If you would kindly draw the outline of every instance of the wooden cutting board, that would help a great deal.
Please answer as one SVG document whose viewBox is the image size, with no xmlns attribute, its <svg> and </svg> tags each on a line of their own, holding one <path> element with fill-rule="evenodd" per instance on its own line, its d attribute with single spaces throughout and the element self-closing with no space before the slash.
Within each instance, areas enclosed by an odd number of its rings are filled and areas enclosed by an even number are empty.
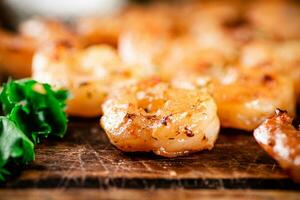
<svg viewBox="0 0 300 200">
<path fill-rule="evenodd" d="M 269 197 L 280 197 L 288 195 L 292 198 L 300 198 L 300 185 L 293 183 L 279 167 L 257 144 L 253 138 L 251 133 L 227 129 L 221 131 L 220 136 L 214 148 L 210 151 L 204 151 L 183 157 L 173 158 L 166 158 L 157 156 L 151 153 L 123 153 L 112 146 L 98 124 L 98 120 L 94 119 L 87 120 L 77 119 L 71 119 L 66 137 L 62 139 L 51 138 L 36 148 L 36 160 L 31 164 L 25 167 L 21 173 L 5 184 L 0 187 L 0 198 L 17 198 L 33 197 L 56 197 L 60 198 L 67 197 L 56 192 L 48 192 L 52 189 L 66 188 L 71 199 L 78 197 L 74 191 L 93 196 L 93 192 L 100 192 L 92 189 L 109 189 L 101 191 L 105 197 L 121 197 L 115 195 L 125 193 L 131 191 L 130 197 L 138 197 L 150 190 L 160 197 L 166 194 L 161 191 L 167 189 L 169 194 L 175 198 L 180 194 L 188 194 L 192 198 L 193 194 L 198 196 L 200 191 L 211 197 L 221 191 L 224 191 L 215 197 L 223 197 L 223 193 L 229 195 L 230 199 L 242 199 L 247 194 L 260 194 L 262 198 Z M 174 189 L 171 193 L 168 189 Z M 248 191 L 246 193 L 240 191 Z"/>
</svg>

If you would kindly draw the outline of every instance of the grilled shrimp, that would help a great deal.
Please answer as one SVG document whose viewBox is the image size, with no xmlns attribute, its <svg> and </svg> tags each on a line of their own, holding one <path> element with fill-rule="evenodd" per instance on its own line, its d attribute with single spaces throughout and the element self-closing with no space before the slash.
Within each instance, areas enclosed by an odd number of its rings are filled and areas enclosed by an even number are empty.
<svg viewBox="0 0 300 200">
<path fill-rule="evenodd" d="M 67 111 L 70 115 L 86 117 L 98 116 L 102 113 L 101 106 L 107 94 L 112 88 L 115 85 L 132 77 L 136 69 L 131 68 L 123 65 L 115 51 L 115 50 L 107 46 L 93 46 L 86 49 L 80 49 L 73 46 L 65 41 L 64 43 L 57 43 L 52 46 L 42 49 L 35 54 L 33 61 L 33 78 L 39 81 L 48 83 L 58 88 L 65 88 L 69 90 L 71 94 L 71 98 L 67 101 Z"/>
<path fill-rule="evenodd" d="M 0 30 L 0 70 L 9 75 L 18 78 L 31 76 L 32 56 L 33 58 L 34 53 L 38 48 L 46 43 L 51 43 L 51 41 L 55 41 L 66 40 L 71 41 L 71 39 L 73 44 L 78 40 L 76 36 L 66 27 L 61 23 L 57 21 L 44 19 L 32 19 L 24 22 L 20 27 L 20 33 L 13 34 L 3 30 Z"/>
<path fill-rule="evenodd" d="M 120 55 L 125 62 L 139 64 L 143 66 L 149 66 L 154 68 L 154 70 L 161 70 L 161 67 L 169 67 L 174 65 L 184 67 L 188 65 L 196 66 L 200 63 L 203 63 L 202 58 L 202 54 L 206 52 L 212 52 L 220 57 L 224 62 L 231 61 L 236 59 L 238 47 L 248 40 L 248 38 L 242 38 L 235 33 L 245 28 L 240 26 L 225 25 L 236 22 L 234 20 L 239 20 L 238 15 L 230 6 L 219 7 L 215 7 L 211 5 L 204 5 L 200 4 L 199 8 L 192 8 L 188 6 L 182 10 L 176 7 L 161 13 L 160 12 L 153 14 L 148 17 L 149 12 L 141 13 L 144 17 L 135 17 L 135 23 L 130 23 L 129 28 L 124 28 L 119 37 L 119 49 Z M 194 9 L 199 9 L 197 14 Z M 209 60 L 210 64 L 215 60 Z M 217 15 L 218 11 L 220 15 Z"/>
<path fill-rule="evenodd" d="M 17 78 L 26 77 L 31 75 L 31 63 L 33 54 L 36 47 L 36 42 L 32 38 L 11 33 L 7 32 L 3 30 L 0 30 L 0 71 Z"/>
<path fill-rule="evenodd" d="M 208 39 L 209 43 L 197 40 L 194 36 L 187 35 L 183 35 L 176 37 L 170 36 L 170 33 L 163 31 L 159 33 L 161 31 L 144 33 L 141 31 L 136 31 L 132 30 L 121 35 L 119 45 L 119 51 L 122 58 L 126 63 L 142 65 L 148 67 L 149 71 L 172 71 L 185 68 L 202 66 L 203 65 L 213 65 L 216 63 L 223 65 L 228 61 L 234 60 L 237 55 L 235 44 L 233 44 L 231 39 L 224 39 L 225 36 L 218 32 L 212 31 L 215 34 L 210 34 L 206 35 L 211 38 Z M 229 47 L 227 48 L 219 48 L 222 47 Z"/>
<path fill-rule="evenodd" d="M 155 20 L 157 24 L 163 21 L 170 21 L 167 16 L 166 12 L 170 11 L 171 6 L 163 6 L 159 4 L 155 5 L 142 6 L 132 5 L 122 10 L 122 12 L 119 12 L 112 15 L 99 17 L 88 17 L 80 18 L 75 24 L 75 29 L 82 41 L 86 46 L 90 45 L 102 43 L 107 43 L 117 47 L 119 38 L 123 33 L 137 26 L 144 26 L 146 29 L 148 21 Z M 160 18 L 163 14 L 166 18 Z"/>
<path fill-rule="evenodd" d="M 285 77 L 274 74 L 251 74 L 256 72 L 251 72 L 244 74 L 240 74 L 236 80 L 227 84 L 212 84 L 212 88 L 211 90 L 212 94 L 215 99 L 218 106 L 218 113 L 220 117 L 222 126 L 226 127 L 242 129 L 250 131 L 256 128 L 263 120 L 271 115 L 276 108 L 287 109 L 291 114 L 295 115 L 295 95 L 292 81 Z"/>
<path fill-rule="evenodd" d="M 266 73 L 256 70 L 245 71 L 236 67 L 220 67 L 212 67 L 200 72 L 195 71 L 192 73 L 182 74 L 172 79 L 173 84 L 177 87 L 190 89 L 199 88 L 206 88 L 214 98 L 216 102 L 222 127 L 235 128 L 250 131 L 256 128 L 263 120 L 272 115 L 273 111 L 277 108 L 288 110 L 291 114 L 295 114 L 295 95 L 292 81 L 285 77 L 274 73 Z"/>
<path fill-rule="evenodd" d="M 76 23 L 76 31 L 81 40 L 82 43 L 86 46 L 92 45 L 95 44 L 105 43 L 110 44 L 114 46 L 117 46 L 119 36 L 121 31 L 122 23 L 124 23 L 124 19 L 123 16 L 119 15 L 115 15 L 111 16 L 108 16 L 100 18 L 96 17 L 87 17 L 79 19 Z"/>
<path fill-rule="evenodd" d="M 282 39 L 300 39 L 300 7 L 298 2 L 279 0 L 273 0 L 271 1 L 255 1 L 249 8 L 246 15 L 251 24 L 253 24 L 254 28 L 260 32 L 264 37 L 268 37 Z"/>
<path fill-rule="evenodd" d="M 171 11 L 164 7 L 165 8 L 160 7 L 156 10 L 152 7 L 143 10 L 135 9 L 126 15 L 126 24 L 123 29 L 119 37 L 118 46 L 120 55 L 125 62 L 132 64 L 137 64 L 151 68 L 155 68 L 161 64 L 164 55 L 168 50 L 170 44 L 170 40 L 175 31 L 173 18 Z"/>
<path fill-rule="evenodd" d="M 300 182 L 300 133 L 292 124 L 292 118 L 286 113 L 288 112 L 277 109 L 275 116 L 273 116 L 264 121 L 254 132 L 254 136 L 256 140 L 265 151 L 279 163 L 282 168 L 286 170 L 291 177 L 297 182 Z"/>
<path fill-rule="evenodd" d="M 131 83 L 118 89 L 110 95 L 103 105 L 103 115 L 101 119 L 101 125 L 112 143 L 118 148 L 124 151 L 130 152 L 151 151 L 158 155 L 169 157 L 184 155 L 189 153 L 212 148 L 217 138 L 220 126 L 215 103 L 213 99 L 208 93 L 197 90 L 189 90 L 176 88 L 155 78 L 148 78 L 148 79 Z"/>
<path fill-rule="evenodd" d="M 240 58 L 240 64 L 245 68 L 249 68 L 262 70 L 266 72 L 270 72 L 279 73 L 284 75 L 288 77 L 294 81 L 295 90 L 297 94 L 298 101 L 300 101 L 300 41 L 295 40 L 291 40 L 282 42 L 270 41 L 263 41 L 257 40 L 246 45 L 242 48 Z"/>
</svg>

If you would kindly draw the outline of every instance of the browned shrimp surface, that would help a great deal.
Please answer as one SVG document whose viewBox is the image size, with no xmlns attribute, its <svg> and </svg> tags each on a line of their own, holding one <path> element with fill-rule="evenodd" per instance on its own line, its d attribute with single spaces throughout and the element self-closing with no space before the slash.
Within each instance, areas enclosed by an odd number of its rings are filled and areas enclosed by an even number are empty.
<svg viewBox="0 0 300 200">
<path fill-rule="evenodd" d="M 297 182 L 300 182 L 300 134 L 299 129 L 296 129 L 292 124 L 292 118 L 284 111 L 277 109 L 274 116 L 269 118 L 262 123 L 254 132 L 254 136 L 256 140 L 265 151 L 279 163 L 282 168 L 286 170 L 289 175 Z"/>
<path fill-rule="evenodd" d="M 169 84 L 154 78 L 148 78 L 148 79 L 131 83 L 114 91 L 108 98 L 103 105 L 103 115 L 101 119 L 101 125 L 112 143 L 118 148 L 124 151 L 130 152 L 143 151 L 152 151 L 156 154 L 168 157 L 174 157 L 206 149 L 212 149 L 217 138 L 220 126 L 216 105 L 213 99 L 207 92 L 203 92 L 199 90 L 190 90 L 174 88 Z"/>
</svg>

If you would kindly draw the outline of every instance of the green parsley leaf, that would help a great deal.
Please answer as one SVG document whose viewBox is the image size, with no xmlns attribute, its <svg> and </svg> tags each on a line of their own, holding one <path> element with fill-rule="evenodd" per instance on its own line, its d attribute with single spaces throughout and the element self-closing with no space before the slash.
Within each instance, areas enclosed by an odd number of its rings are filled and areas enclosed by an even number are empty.
<svg viewBox="0 0 300 200">
<path fill-rule="evenodd" d="M 11 80 L 4 84 L 0 95 L 0 99 L 4 113 L 7 114 L 8 118 L 12 121 L 35 143 L 39 143 L 41 137 L 47 138 L 50 134 L 55 136 L 62 137 L 65 135 L 67 124 L 67 118 L 64 109 L 66 105 L 65 102 L 68 95 L 67 91 L 63 90 L 53 91 L 50 85 L 39 83 L 33 80 L 24 79 L 15 81 Z"/>
<path fill-rule="evenodd" d="M 14 122 L 3 116 L 0 116 L 0 181 L 5 180 L 5 177 L 9 175 L 9 171 L 5 167 L 9 162 L 13 162 L 19 164 L 25 164 L 35 159 L 34 149 L 34 145 L 22 131 L 16 126 Z"/>
</svg>

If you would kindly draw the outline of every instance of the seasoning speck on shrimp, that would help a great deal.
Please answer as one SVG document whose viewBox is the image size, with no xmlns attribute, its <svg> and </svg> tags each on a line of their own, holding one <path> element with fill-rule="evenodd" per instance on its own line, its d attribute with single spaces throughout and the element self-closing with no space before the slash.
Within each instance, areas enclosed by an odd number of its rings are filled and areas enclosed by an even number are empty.
<svg viewBox="0 0 300 200">
<path fill-rule="evenodd" d="M 148 78 L 148 79 L 130 83 L 118 89 L 111 94 L 103 105 L 103 115 L 101 119 L 101 124 L 112 143 L 118 148 L 124 151 L 130 152 L 153 151 L 155 154 L 168 157 L 174 157 L 184 155 L 189 153 L 212 148 L 217 138 L 220 126 L 216 105 L 213 99 L 208 93 L 198 90 L 189 90 L 176 88 L 155 78 Z"/>
</svg>

